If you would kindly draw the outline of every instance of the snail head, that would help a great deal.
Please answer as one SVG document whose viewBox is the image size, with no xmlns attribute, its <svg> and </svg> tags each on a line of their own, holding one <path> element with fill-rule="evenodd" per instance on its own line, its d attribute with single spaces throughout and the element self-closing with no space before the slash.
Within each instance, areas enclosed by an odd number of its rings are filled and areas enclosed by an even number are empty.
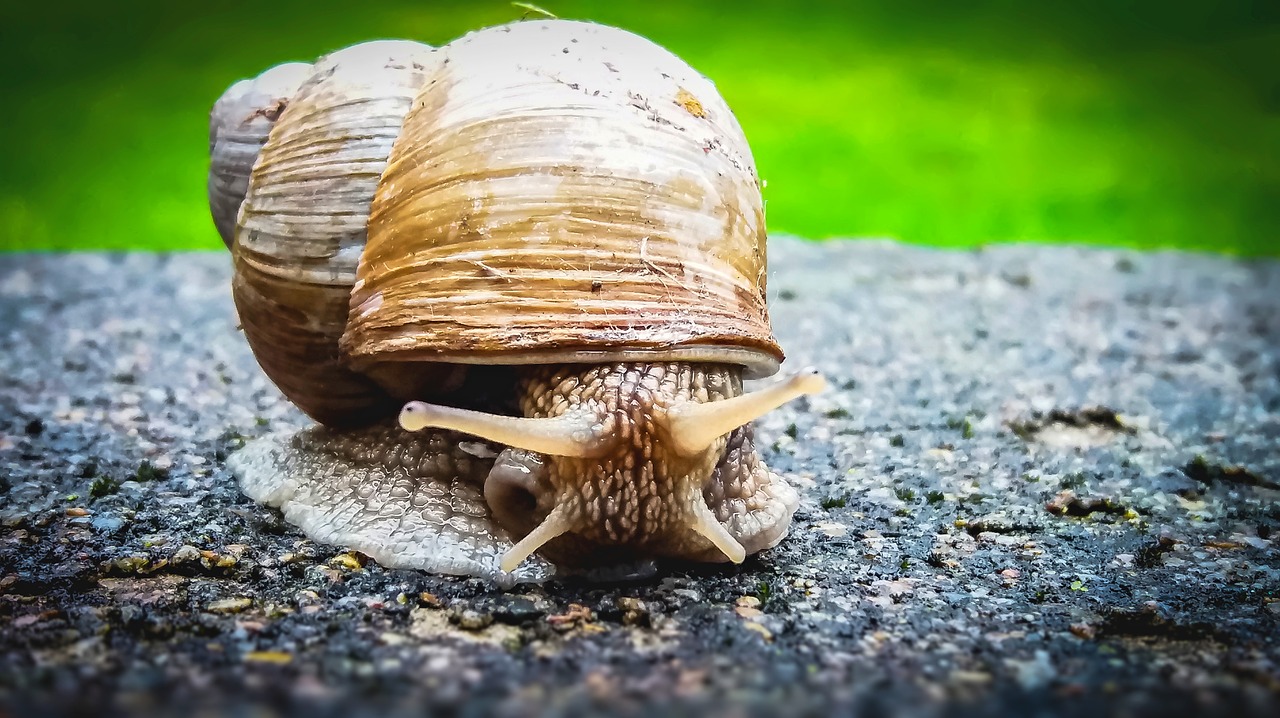
<svg viewBox="0 0 1280 718">
<path fill-rule="evenodd" d="M 757 531 L 748 538 L 721 522 L 709 501 L 726 497 L 723 483 L 738 484 L 763 468 L 754 452 L 741 450 L 740 440 L 730 452 L 734 431 L 793 398 L 821 390 L 825 382 L 815 371 L 807 371 L 761 390 L 743 395 L 739 368 L 720 364 L 629 363 L 603 365 L 560 365 L 534 369 L 521 384 L 522 417 L 503 416 L 412 401 L 401 410 L 400 425 L 409 431 L 433 427 L 465 432 L 510 447 L 500 455 L 484 484 L 485 497 L 497 520 L 517 541 L 502 559 L 502 570 L 511 571 L 536 550 L 559 564 L 604 563 L 637 556 L 658 556 L 741 563 L 750 549 L 759 551 L 761 538 L 777 532 Z M 740 497 L 740 486 L 730 486 L 729 496 Z"/>
</svg>

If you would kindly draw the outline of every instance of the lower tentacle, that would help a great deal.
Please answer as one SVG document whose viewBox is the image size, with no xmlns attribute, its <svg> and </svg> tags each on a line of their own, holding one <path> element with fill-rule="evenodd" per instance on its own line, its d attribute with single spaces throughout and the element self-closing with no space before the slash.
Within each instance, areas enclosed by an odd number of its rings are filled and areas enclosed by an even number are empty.
<svg viewBox="0 0 1280 718">
<path fill-rule="evenodd" d="M 748 555 L 773 547 L 786 535 L 792 517 L 799 503 L 799 495 L 787 481 L 771 471 L 762 460 L 754 446 L 754 430 L 750 424 L 737 429 L 731 434 L 724 456 L 703 491 L 703 495 L 712 513 L 732 537 L 742 544 Z M 724 560 L 715 556 L 718 549 L 713 549 L 704 560 Z"/>
</svg>

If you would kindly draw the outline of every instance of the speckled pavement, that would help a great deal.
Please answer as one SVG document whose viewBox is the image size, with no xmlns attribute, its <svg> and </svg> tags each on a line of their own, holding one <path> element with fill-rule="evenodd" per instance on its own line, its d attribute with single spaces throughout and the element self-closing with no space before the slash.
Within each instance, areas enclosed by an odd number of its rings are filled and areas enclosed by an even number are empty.
<svg viewBox="0 0 1280 718">
<path fill-rule="evenodd" d="M 772 313 L 791 368 L 814 363 L 831 377 L 831 391 L 780 410 L 758 423 L 764 457 L 798 486 L 803 499 L 788 539 L 739 567 L 666 566 L 651 580 L 614 586 L 556 582 L 502 593 L 481 582 L 383 569 L 360 556 L 306 541 L 276 514 L 240 496 L 222 463 L 244 438 L 304 422 L 261 375 L 236 327 L 225 255 L 0 255 L 0 716 L 88 714 L 325 716 L 415 714 L 581 715 L 601 711 L 698 715 L 1227 715 L 1280 716 L 1280 264 L 1174 253 L 1142 254 L 1057 247 L 997 247 L 978 252 L 943 252 L 880 242 L 805 243 L 780 237 L 770 243 Z"/>
</svg>

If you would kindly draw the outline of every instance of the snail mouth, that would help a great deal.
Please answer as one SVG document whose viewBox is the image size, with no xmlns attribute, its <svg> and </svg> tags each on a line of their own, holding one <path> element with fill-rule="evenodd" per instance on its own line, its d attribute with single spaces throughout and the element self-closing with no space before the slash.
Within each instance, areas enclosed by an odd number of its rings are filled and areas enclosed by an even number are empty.
<svg viewBox="0 0 1280 718">
<path fill-rule="evenodd" d="M 559 496 L 548 480 L 546 457 L 537 453 L 518 449 L 507 449 L 500 454 L 485 480 L 483 490 L 486 502 L 498 523 L 512 535 L 523 537 L 501 557 L 500 568 L 505 572 L 514 571 L 523 561 L 550 541 L 578 527 L 579 502 L 571 498 Z"/>
<path fill-rule="evenodd" d="M 514 537 L 521 537 L 501 558 L 500 569 L 506 572 L 514 571 L 526 558 L 563 535 L 569 543 L 558 542 L 555 552 L 560 561 L 567 560 L 569 565 L 595 565 L 602 561 L 642 557 L 649 553 L 644 546 L 662 555 L 681 556 L 689 552 L 688 534 L 646 535 L 643 530 L 608 540 L 592 528 L 589 516 L 600 513 L 585 505 L 579 493 L 558 494 L 547 480 L 547 469 L 543 456 L 509 448 L 501 454 L 485 480 L 484 496 L 496 520 Z M 746 548 L 716 518 L 699 489 L 691 484 L 679 493 L 668 509 L 682 515 L 687 530 L 709 543 L 729 561 L 736 564 L 745 560 Z"/>
<path fill-rule="evenodd" d="M 483 491 L 486 502 L 500 525 L 513 535 L 520 536 L 530 532 L 538 525 L 539 505 L 554 504 L 554 491 L 547 481 L 547 467 L 543 455 L 516 449 L 506 449 L 499 454 L 483 485 Z"/>
</svg>

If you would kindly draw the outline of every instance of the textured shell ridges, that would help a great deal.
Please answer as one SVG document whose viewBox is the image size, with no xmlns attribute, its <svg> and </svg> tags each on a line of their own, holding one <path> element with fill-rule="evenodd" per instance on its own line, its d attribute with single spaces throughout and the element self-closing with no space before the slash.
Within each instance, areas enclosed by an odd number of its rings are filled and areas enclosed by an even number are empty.
<svg viewBox="0 0 1280 718">
<path fill-rule="evenodd" d="M 758 177 L 743 131 L 711 82 L 666 50 L 629 32 L 589 23 L 557 20 L 515 23 L 474 32 L 437 49 L 405 40 L 357 44 L 308 64 L 288 63 L 231 86 L 211 111 L 210 212 L 235 258 L 233 293 L 247 339 L 264 370 L 288 398 L 319 422 L 335 426 L 365 423 L 389 411 L 405 390 L 437 384 L 447 365 L 679 360 L 740 363 L 751 377 L 772 374 L 783 356 L 771 333 L 765 302 L 765 224 Z"/>
</svg>

